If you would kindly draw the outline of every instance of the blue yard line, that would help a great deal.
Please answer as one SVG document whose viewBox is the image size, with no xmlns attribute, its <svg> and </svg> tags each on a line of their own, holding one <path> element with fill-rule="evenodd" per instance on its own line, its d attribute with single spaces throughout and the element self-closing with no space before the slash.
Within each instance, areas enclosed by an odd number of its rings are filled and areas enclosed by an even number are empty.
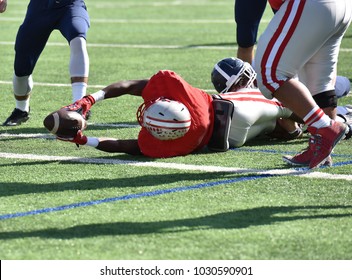
<svg viewBox="0 0 352 280">
<path fill-rule="evenodd" d="M 261 174 L 263 175 L 248 176 L 232 179 L 218 181 L 199 184 L 188 186 L 178 187 L 169 189 L 152 191 L 126 195 L 122 196 L 114 197 L 98 200 L 94 200 L 85 202 L 82 202 L 65 205 L 34 210 L 26 212 L 20 212 L 9 214 L 0 215 L 0 220 L 12 219 L 12 218 L 43 214 L 52 212 L 56 212 L 71 209 L 96 205 L 104 203 L 108 203 L 118 201 L 123 201 L 141 198 L 144 197 L 150 197 L 172 193 L 180 192 L 211 187 L 221 185 L 234 183 L 253 180 L 269 177 L 272 177 L 276 175 L 265 174 Z"/>
</svg>

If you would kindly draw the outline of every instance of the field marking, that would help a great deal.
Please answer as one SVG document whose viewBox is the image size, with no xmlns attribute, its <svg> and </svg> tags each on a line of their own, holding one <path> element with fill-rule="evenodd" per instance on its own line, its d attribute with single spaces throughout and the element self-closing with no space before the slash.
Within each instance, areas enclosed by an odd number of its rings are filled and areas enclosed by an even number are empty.
<svg viewBox="0 0 352 280">
<path fill-rule="evenodd" d="M 152 197 L 166 194 L 182 192 L 191 190 L 202 189 L 227 184 L 249 181 L 278 176 L 271 174 L 259 174 L 257 175 L 253 175 L 230 179 L 223 180 L 204 183 L 194 185 L 177 187 L 168 189 L 161 189 L 153 191 L 130 194 L 102 199 L 75 203 L 53 207 L 50 207 L 23 212 L 19 212 L 7 214 L 0 215 L 0 220 L 6 220 L 19 217 L 24 217 L 29 216 L 49 213 L 62 211 L 76 208 L 92 206 L 100 204 L 113 202 L 130 200 L 134 199 L 138 199 L 144 197 Z M 335 175 L 329 176 L 330 174 L 323 174 L 325 179 L 337 179 Z M 320 172 L 314 172 L 310 174 L 315 174 L 315 178 L 320 178 Z M 307 175 L 307 171 L 301 170 L 303 176 Z M 346 177 L 347 175 L 338 175 L 338 177 L 342 176 Z M 347 179 L 352 181 L 352 178 Z"/>
<path fill-rule="evenodd" d="M 95 24 L 99 23 L 106 24 L 112 23 L 121 24 L 149 24 L 147 23 L 154 24 L 205 24 L 209 23 L 216 24 L 231 24 L 231 25 L 235 24 L 234 19 L 105 19 L 103 18 L 99 19 L 93 18 L 95 19 L 91 19 L 91 24 Z M 25 17 L 0 17 L 0 22 L 22 22 Z M 268 23 L 269 21 L 264 20 L 262 23 Z"/>
<path fill-rule="evenodd" d="M 26 154 L 0 153 L 0 158 L 4 158 L 13 159 L 13 158 L 45 161 L 66 161 L 84 163 L 107 164 L 123 164 L 135 166 L 142 166 L 161 168 L 168 168 L 184 170 L 215 172 L 245 173 L 249 174 L 242 177 L 197 184 L 196 185 L 184 186 L 167 189 L 161 189 L 153 191 L 125 195 L 121 196 L 75 203 L 53 207 L 50 207 L 22 212 L 18 212 L 0 215 L 0 220 L 5 220 L 19 217 L 23 217 L 48 213 L 62 211 L 82 207 L 86 207 L 106 203 L 136 199 L 186 191 L 207 188 L 216 186 L 260 179 L 272 177 L 289 175 L 300 176 L 310 178 L 314 178 L 352 181 L 352 175 L 330 174 L 309 170 L 308 168 L 274 170 L 265 170 L 221 167 L 217 166 L 204 166 L 183 164 L 156 162 L 145 162 L 120 160 L 97 158 L 90 158 L 36 155 Z M 352 160 L 346 163 L 338 163 L 341 165 L 352 164 Z"/>
<path fill-rule="evenodd" d="M 144 197 L 150 197 L 167 194 L 181 192 L 191 190 L 206 188 L 212 187 L 225 184 L 234 183 L 253 180 L 263 178 L 270 177 L 270 175 L 257 175 L 259 176 L 243 177 L 218 181 L 187 186 L 152 191 L 139 193 L 125 195 L 116 197 L 112 197 L 98 200 L 94 200 L 83 202 L 74 203 L 60 206 L 44 208 L 25 212 L 20 212 L 0 215 L 0 220 L 5 220 L 18 217 L 22 217 L 60 211 L 83 207 L 91 206 L 106 203 L 136 199 Z"/>
<path fill-rule="evenodd" d="M 34 82 L 34 86 L 42 86 L 59 87 L 71 87 L 71 84 L 53 83 L 48 83 Z M 96 88 L 101 89 L 107 86 L 105 85 L 89 85 L 90 88 Z M 0 80 L 0 84 L 12 85 L 12 81 L 4 81 Z"/>
<path fill-rule="evenodd" d="M 52 83 L 48 83 L 34 82 L 34 86 L 40 86 L 57 87 L 71 87 L 71 84 Z M 92 88 L 101 89 L 106 87 L 106 85 L 88 85 L 88 88 Z M 12 85 L 12 81 L 4 81 L 0 80 L 0 84 Z M 214 93 L 217 91 L 214 89 L 202 89 L 208 93 Z"/>
<path fill-rule="evenodd" d="M 236 50 L 237 47 L 234 42 L 234 46 L 230 46 L 206 45 L 163 45 L 141 44 L 125 44 L 111 43 L 107 44 L 95 43 L 87 43 L 87 45 L 88 49 L 93 47 L 100 48 L 117 48 L 140 49 L 194 49 L 217 50 Z M 59 42 L 49 42 L 48 41 L 47 46 L 62 47 L 67 47 L 67 43 Z M 8 45 L 13 46 L 15 42 L 0 42 L 0 45 Z"/>
<path fill-rule="evenodd" d="M 226 45 L 222 46 L 214 45 L 163 45 L 141 44 L 119 44 L 113 43 L 109 44 L 93 43 L 87 43 L 87 47 L 90 48 L 96 47 L 99 48 L 113 48 L 146 49 L 194 49 L 217 50 L 235 50 L 238 48 L 235 42 L 233 46 Z M 46 46 L 52 46 L 67 47 L 67 42 L 48 42 Z M 13 46 L 15 42 L 0 41 L 0 45 L 9 45 Z M 352 52 L 352 48 L 341 48 L 339 52 Z"/>
<path fill-rule="evenodd" d="M 335 174 L 331 174 L 319 172 L 305 168 L 272 169 L 259 169 L 215 166 L 201 165 L 185 164 L 171 163 L 165 162 L 143 161 L 125 160 L 101 158 L 90 158 L 70 156 L 56 156 L 44 155 L 28 154 L 6 153 L 0 153 L 0 158 L 13 159 L 33 160 L 38 161 L 65 161 L 81 163 L 96 164 L 107 164 L 126 165 L 140 167 L 167 168 L 185 171 L 186 170 L 191 171 L 214 172 L 219 172 L 239 174 L 249 174 L 275 176 L 285 176 L 289 175 L 302 176 L 309 178 L 320 178 L 334 180 L 343 180 L 352 181 L 352 175 Z M 352 161 L 347 161 L 344 165 L 352 164 Z"/>
</svg>

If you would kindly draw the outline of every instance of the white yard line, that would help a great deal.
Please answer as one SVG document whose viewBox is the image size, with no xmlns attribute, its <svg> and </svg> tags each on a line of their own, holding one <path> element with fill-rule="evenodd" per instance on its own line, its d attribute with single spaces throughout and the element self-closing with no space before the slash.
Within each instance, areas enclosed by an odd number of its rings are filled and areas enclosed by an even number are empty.
<svg viewBox="0 0 352 280">
<path fill-rule="evenodd" d="M 105 19 L 92 19 L 91 22 L 93 24 L 100 23 L 107 24 L 111 23 L 122 24 L 178 24 L 205 24 L 209 23 L 220 24 L 235 24 L 234 19 Z M 24 16 L 22 17 L 0 17 L 0 22 L 23 22 Z M 267 23 L 270 21 L 263 21 L 263 23 Z"/>
<path fill-rule="evenodd" d="M 130 48 L 141 49 L 183 49 L 187 48 L 194 49 L 218 50 L 222 50 L 231 49 L 229 50 L 237 49 L 236 45 L 225 46 L 221 46 L 215 45 L 217 46 L 206 45 L 208 46 L 200 45 L 194 45 L 190 46 L 184 45 L 161 45 L 139 44 L 109 44 L 93 43 L 89 43 L 87 44 L 88 48 L 96 47 L 99 48 L 127 48 L 132 49 Z M 47 46 L 52 46 L 67 47 L 67 43 L 61 42 L 49 42 L 48 41 Z M 0 45 L 14 45 L 14 42 L 2 41 L 0 41 Z M 352 48 L 342 48 L 341 47 L 340 52 L 352 52 Z"/>
<path fill-rule="evenodd" d="M 232 167 L 211 166 L 201 165 L 184 164 L 160 162 L 149 162 L 120 160 L 116 159 L 92 158 L 87 158 L 67 156 L 53 156 L 45 155 L 27 154 L 5 153 L 0 153 L 0 158 L 13 159 L 19 159 L 41 161 L 65 161 L 81 163 L 96 164 L 108 164 L 127 165 L 139 167 L 167 168 L 181 170 L 211 172 L 223 172 L 241 174 L 260 175 L 283 176 L 291 175 L 300 176 L 308 178 L 317 178 L 333 180 L 343 180 L 352 181 L 352 175 L 348 175 L 330 174 L 321 172 L 317 172 L 305 169 L 274 169 L 270 170 L 248 169 Z"/>
<path fill-rule="evenodd" d="M 34 86 L 42 86 L 59 87 L 71 87 L 71 84 L 67 84 L 53 83 L 48 83 L 34 82 Z M 105 85 L 88 85 L 88 88 L 92 88 L 101 89 L 107 86 Z M 4 81 L 0 80 L 0 84 L 3 84 L 12 85 L 12 81 Z M 217 92 L 213 89 L 202 89 L 205 91 L 209 93 Z"/>
<path fill-rule="evenodd" d="M 230 46 L 222 46 L 214 45 L 216 46 L 206 45 L 207 46 L 199 45 L 162 45 L 140 44 L 119 44 L 113 43 L 109 44 L 93 43 L 88 43 L 87 46 L 89 48 L 94 48 L 92 47 L 101 48 L 117 48 L 140 49 L 183 49 L 187 48 L 192 49 L 221 50 L 236 49 L 236 45 Z M 67 47 L 67 43 L 55 42 L 48 42 L 47 45 L 48 46 L 63 47 Z M 13 46 L 15 42 L 10 42 L 0 41 L 0 45 L 8 45 Z"/>
</svg>

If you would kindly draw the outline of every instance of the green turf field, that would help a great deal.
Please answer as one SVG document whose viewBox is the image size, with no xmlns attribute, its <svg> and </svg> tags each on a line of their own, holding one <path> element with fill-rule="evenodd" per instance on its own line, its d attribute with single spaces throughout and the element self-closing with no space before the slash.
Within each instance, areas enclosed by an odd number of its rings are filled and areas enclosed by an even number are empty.
<svg viewBox="0 0 352 280">
<path fill-rule="evenodd" d="M 222 153 L 211 153 L 205 150 L 193 155 L 168 159 L 151 159 L 120 154 L 109 154 L 87 147 L 76 148 L 74 144 L 57 141 L 41 125 L 46 114 L 72 102 L 68 71 L 69 49 L 62 35 L 54 31 L 33 73 L 35 83 L 31 100 L 31 119 L 21 126 L 12 128 L 0 126 L 0 259 L 17 260 L 27 259 L 134 260 L 275 260 L 352 260 L 352 164 L 351 141 L 342 141 L 333 151 L 334 166 L 313 171 L 290 169 L 281 160 L 282 155 L 294 153 L 306 147 L 308 137 L 290 142 L 260 140 L 251 142 L 242 148 Z M 88 49 L 90 57 L 89 93 L 118 80 L 148 78 L 160 69 L 172 69 L 193 85 L 214 94 L 209 76 L 213 66 L 220 58 L 236 55 L 235 28 L 233 17 L 233 0 L 157 0 L 86 0 L 91 19 L 91 27 L 88 36 Z M 122 139 L 135 138 L 139 131 L 135 116 L 136 108 L 142 102 L 138 97 L 125 96 L 115 100 L 104 101 L 94 106 L 86 135 L 113 137 Z M 23 19 L 28 1 L 9 1 L 8 10 L 0 16 L 0 123 L 4 121 L 13 109 L 12 82 L 14 52 L 13 45 L 18 27 Z M 343 41 L 339 59 L 338 74 L 351 78 L 352 44 L 352 30 L 350 27 Z M 264 29 L 272 14 L 268 8 L 259 31 Z M 340 104 L 352 104 L 352 96 L 341 99 Z"/>
</svg>

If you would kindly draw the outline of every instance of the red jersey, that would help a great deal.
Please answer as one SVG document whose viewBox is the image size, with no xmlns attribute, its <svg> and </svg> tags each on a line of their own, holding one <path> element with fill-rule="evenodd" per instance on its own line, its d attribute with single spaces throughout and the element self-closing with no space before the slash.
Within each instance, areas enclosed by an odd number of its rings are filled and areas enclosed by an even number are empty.
<svg viewBox="0 0 352 280">
<path fill-rule="evenodd" d="M 212 97 L 205 92 L 197 88 L 193 87 L 184 80 L 176 73 L 168 70 L 163 70 L 154 75 L 149 81 L 141 94 L 145 102 L 153 100 L 162 97 L 181 102 L 187 107 L 191 115 L 191 125 L 189 130 L 183 137 L 172 140 L 160 140 L 154 137 L 143 127 L 140 132 L 138 138 L 138 144 L 143 154 L 150 157 L 157 158 L 163 158 L 186 155 L 202 148 L 209 142 L 213 129 L 213 125 L 214 113 L 212 105 Z"/>
<path fill-rule="evenodd" d="M 270 5 L 273 8 L 271 9 L 278 10 L 285 1 L 286 0 L 268 0 Z"/>
</svg>

